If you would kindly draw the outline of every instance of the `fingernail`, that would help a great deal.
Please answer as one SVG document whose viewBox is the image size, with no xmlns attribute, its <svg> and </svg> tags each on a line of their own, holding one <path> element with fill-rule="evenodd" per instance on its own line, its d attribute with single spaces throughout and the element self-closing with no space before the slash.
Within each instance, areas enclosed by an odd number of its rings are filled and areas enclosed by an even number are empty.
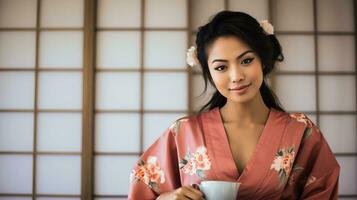
<svg viewBox="0 0 357 200">
<path fill-rule="evenodd" d="M 191 184 L 192 187 L 199 190 L 199 186 L 195 183 Z"/>
</svg>

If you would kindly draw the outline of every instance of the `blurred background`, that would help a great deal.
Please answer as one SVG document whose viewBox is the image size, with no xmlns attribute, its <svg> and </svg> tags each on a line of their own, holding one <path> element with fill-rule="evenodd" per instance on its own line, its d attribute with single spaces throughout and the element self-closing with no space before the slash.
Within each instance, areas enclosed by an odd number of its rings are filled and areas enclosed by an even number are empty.
<svg viewBox="0 0 357 200">
<path fill-rule="evenodd" d="M 203 81 L 200 70 L 188 68 L 185 61 L 186 49 L 194 43 L 197 27 L 206 23 L 210 17 L 222 9 L 247 12 L 259 20 L 268 19 L 275 28 L 275 32 L 282 45 L 286 60 L 278 65 L 278 70 L 270 77 L 270 82 L 288 112 L 304 112 L 319 126 L 342 167 L 340 182 L 340 200 L 357 200 L 357 164 L 356 35 L 356 3 L 352 0 L 131 0 L 0 0 L 0 200 L 111 200 L 126 199 L 129 187 L 129 173 L 140 155 L 175 119 L 187 115 L 195 114 L 206 101 L 213 90 L 201 96 Z"/>
</svg>

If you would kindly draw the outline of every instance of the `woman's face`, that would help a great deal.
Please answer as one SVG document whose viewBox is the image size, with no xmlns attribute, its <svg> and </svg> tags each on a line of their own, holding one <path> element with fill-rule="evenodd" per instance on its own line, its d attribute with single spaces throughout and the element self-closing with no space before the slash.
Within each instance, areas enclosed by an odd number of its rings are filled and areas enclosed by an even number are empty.
<svg viewBox="0 0 357 200">
<path fill-rule="evenodd" d="M 244 103 L 254 99 L 259 94 L 259 89 L 263 81 L 263 76 L 261 60 L 255 52 L 251 48 L 236 37 L 229 36 L 225 37 L 219 37 L 212 43 L 208 50 L 208 64 L 210 73 L 217 89 L 223 96 L 227 98 L 227 101 L 232 101 L 238 103 Z"/>
</svg>

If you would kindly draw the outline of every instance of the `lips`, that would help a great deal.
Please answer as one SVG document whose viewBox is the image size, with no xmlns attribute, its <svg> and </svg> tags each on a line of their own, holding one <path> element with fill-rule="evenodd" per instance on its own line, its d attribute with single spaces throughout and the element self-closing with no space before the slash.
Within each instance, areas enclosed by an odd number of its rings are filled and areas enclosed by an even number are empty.
<svg viewBox="0 0 357 200">
<path fill-rule="evenodd" d="M 252 84 L 249 84 L 245 85 L 239 86 L 232 88 L 229 89 L 231 90 L 241 90 L 251 85 Z"/>
</svg>

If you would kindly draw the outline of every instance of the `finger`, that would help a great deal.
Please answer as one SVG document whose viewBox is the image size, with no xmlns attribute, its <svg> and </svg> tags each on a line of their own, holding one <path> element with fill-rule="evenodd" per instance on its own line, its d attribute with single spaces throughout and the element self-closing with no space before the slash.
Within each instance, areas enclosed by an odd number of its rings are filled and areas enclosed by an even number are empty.
<svg viewBox="0 0 357 200">
<path fill-rule="evenodd" d="M 199 185 L 195 183 L 194 183 L 190 185 L 192 186 L 192 187 L 197 190 L 200 190 Z"/>
<path fill-rule="evenodd" d="M 189 186 L 185 186 L 184 188 L 185 196 L 186 196 L 192 199 L 196 200 L 201 199 L 203 198 L 203 194 L 202 192 L 198 190 L 193 188 L 194 187 Z"/>
<path fill-rule="evenodd" d="M 183 187 L 179 188 L 177 191 L 176 189 L 175 199 L 182 200 L 190 200 L 194 199 L 194 198 L 191 191 L 188 188 Z"/>
<path fill-rule="evenodd" d="M 202 194 L 202 198 L 200 199 L 205 200 L 205 196 L 201 190 L 200 189 L 198 184 L 194 183 L 190 185 L 192 186 L 192 187 L 197 190 L 201 192 Z"/>
<path fill-rule="evenodd" d="M 202 190 L 201 192 L 199 189 L 200 188 L 196 188 L 193 186 L 187 186 L 188 189 L 197 194 L 203 196 Z"/>
<path fill-rule="evenodd" d="M 183 194 L 176 194 L 174 197 L 174 199 L 181 200 L 193 200 L 191 199 L 188 197 L 187 197 Z"/>
</svg>

